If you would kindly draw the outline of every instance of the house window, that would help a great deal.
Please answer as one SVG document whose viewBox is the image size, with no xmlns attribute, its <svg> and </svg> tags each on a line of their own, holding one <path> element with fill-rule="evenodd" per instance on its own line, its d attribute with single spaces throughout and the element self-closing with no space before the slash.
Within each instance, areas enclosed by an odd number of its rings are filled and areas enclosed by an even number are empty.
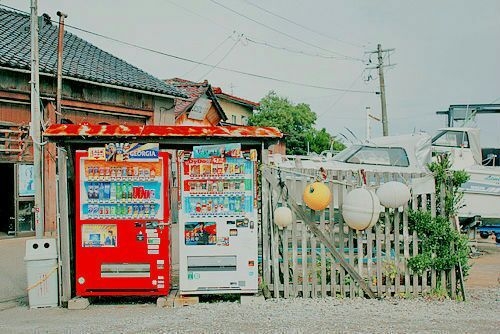
<svg viewBox="0 0 500 334">
<path fill-rule="evenodd" d="M 236 115 L 233 115 L 231 116 L 232 120 L 232 124 L 236 124 L 237 120 L 237 119 Z"/>
<path fill-rule="evenodd" d="M 248 125 L 248 117 L 246 116 L 241 116 L 241 124 L 244 125 Z"/>
</svg>

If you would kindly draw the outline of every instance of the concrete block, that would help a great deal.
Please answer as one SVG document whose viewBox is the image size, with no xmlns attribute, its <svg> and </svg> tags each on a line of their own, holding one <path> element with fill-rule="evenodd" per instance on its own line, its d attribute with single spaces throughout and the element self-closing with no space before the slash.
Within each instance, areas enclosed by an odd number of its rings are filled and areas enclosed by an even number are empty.
<svg viewBox="0 0 500 334">
<path fill-rule="evenodd" d="M 174 299 L 174 307 L 182 307 L 197 304 L 199 303 L 199 296 L 189 296 L 177 295 Z"/>
<path fill-rule="evenodd" d="M 76 297 L 78 298 L 74 298 L 68 301 L 68 309 L 71 310 L 81 310 L 85 309 L 90 305 L 89 300 L 90 299 L 86 298 Z"/>
<path fill-rule="evenodd" d="M 240 304 L 244 305 L 253 304 L 261 304 L 265 302 L 265 299 L 263 295 L 241 295 L 240 300 Z"/>
<path fill-rule="evenodd" d="M 158 308 L 162 308 L 166 306 L 167 306 L 167 298 L 165 297 L 158 297 L 156 303 L 156 304 Z"/>
</svg>

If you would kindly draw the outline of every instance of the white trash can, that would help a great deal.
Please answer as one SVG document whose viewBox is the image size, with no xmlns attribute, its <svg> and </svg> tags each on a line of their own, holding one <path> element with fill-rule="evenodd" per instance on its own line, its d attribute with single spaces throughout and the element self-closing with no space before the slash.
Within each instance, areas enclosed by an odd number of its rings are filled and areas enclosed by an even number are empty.
<svg viewBox="0 0 500 334">
<path fill-rule="evenodd" d="M 28 294 L 30 308 L 52 307 L 58 307 L 58 271 L 56 239 L 50 238 L 45 239 L 33 239 L 27 240 L 26 245 L 25 261 L 27 270 Z"/>
</svg>

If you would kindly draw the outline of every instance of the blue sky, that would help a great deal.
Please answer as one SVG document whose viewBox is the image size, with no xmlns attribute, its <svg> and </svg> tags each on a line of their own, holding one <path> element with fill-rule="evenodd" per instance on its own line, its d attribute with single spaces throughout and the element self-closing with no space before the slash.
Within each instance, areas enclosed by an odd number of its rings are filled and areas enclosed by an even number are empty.
<svg viewBox="0 0 500 334">
<path fill-rule="evenodd" d="M 67 24 L 165 53 L 210 64 L 277 79 L 333 89 L 321 89 L 268 80 L 195 64 L 128 46 L 69 28 L 71 32 L 162 79 L 180 77 L 196 81 L 205 79 L 229 93 L 257 101 L 271 89 L 297 103 L 308 103 L 318 116 L 317 126 L 337 135 L 341 133 L 350 137 L 347 127 L 360 138 L 365 138 L 366 107 L 370 107 L 372 114 L 380 115 L 380 97 L 372 93 L 343 92 L 342 89 L 371 92 L 379 90 L 377 70 L 367 70 L 368 52 L 376 49 L 379 42 L 384 49 L 395 48 L 390 54 L 391 67 L 385 70 L 389 134 L 401 134 L 421 129 L 430 133 L 445 125 L 445 117 L 435 115 L 435 111 L 447 109 L 450 104 L 500 103 L 500 67 L 498 63 L 500 52 L 500 1 L 430 0 L 411 1 L 391 0 L 319 0 L 315 1 L 281 0 L 141 0 L 112 1 L 108 0 L 38 0 L 39 14 L 47 13 L 56 21 L 58 9 L 68 14 Z M 482 128 L 484 145 L 500 146 L 500 115 L 481 115 L 472 124 Z M 0 0 L 0 3 L 29 12 L 29 0 Z M 381 123 L 372 123 L 372 136 L 381 135 Z M 377 62 L 374 54 L 371 62 Z"/>
</svg>

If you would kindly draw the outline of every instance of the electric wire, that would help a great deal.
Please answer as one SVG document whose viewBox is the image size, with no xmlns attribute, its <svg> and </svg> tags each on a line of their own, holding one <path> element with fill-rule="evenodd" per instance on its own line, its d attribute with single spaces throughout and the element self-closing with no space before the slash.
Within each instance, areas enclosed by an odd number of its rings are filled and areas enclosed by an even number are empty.
<svg viewBox="0 0 500 334">
<path fill-rule="evenodd" d="M 350 42 L 339 39 L 328 35 L 322 32 L 308 27 L 294 21 L 285 17 L 275 13 L 252 2 L 247 0 L 243 0 L 244 2 L 265 12 L 288 22 L 304 29 L 322 36 L 335 41 L 353 46 L 361 48 L 362 48 L 366 47 L 364 45 L 360 45 Z"/>
<path fill-rule="evenodd" d="M 280 50 L 288 52 L 307 56 L 323 58 L 328 59 L 353 60 L 344 56 L 328 56 L 299 50 L 295 50 L 287 47 L 278 46 L 272 43 L 267 42 L 259 41 L 252 37 L 247 37 L 248 35 L 244 33 L 245 40 L 251 43 Z M 229 31 L 233 30 L 233 34 L 236 31 L 208 17 L 202 15 L 190 9 L 180 5 L 170 0 L 166 0 L 171 4 L 188 12 L 196 16 L 204 19 L 216 25 Z"/>
<path fill-rule="evenodd" d="M 323 115 L 328 111 L 338 104 L 346 94 L 346 92 L 342 92 L 342 94 L 330 105 L 323 111 L 317 114 L 317 116 L 318 118 Z M 348 89 L 351 89 L 359 80 L 363 75 L 365 72 L 365 70 L 363 70 L 357 78 L 349 85 Z"/>
<path fill-rule="evenodd" d="M 202 75 L 198 81 L 200 81 L 204 79 L 209 74 L 224 60 L 225 60 L 237 45 L 240 41 L 241 34 L 236 41 L 232 46 L 217 63 L 211 68 L 203 75 Z"/>
<path fill-rule="evenodd" d="M 285 32 L 281 31 L 266 24 L 256 20 L 250 17 L 220 3 L 214 0 L 209 0 L 213 3 L 219 6 L 224 8 L 229 11 L 244 18 L 267 28 L 275 32 L 297 41 L 316 48 L 330 53 L 339 55 L 350 59 L 359 61 L 363 62 L 363 59 L 353 57 L 342 54 L 341 53 L 326 49 L 322 47 L 306 41 L 298 38 Z"/>
<path fill-rule="evenodd" d="M 251 43 L 272 48 L 279 50 L 283 50 L 288 52 L 307 56 L 323 58 L 328 59 L 351 60 L 353 60 L 348 58 L 330 55 L 324 55 L 317 53 L 311 53 L 299 50 L 295 50 L 285 47 L 277 46 L 267 42 L 263 42 L 257 41 L 248 37 L 245 37 L 245 40 Z"/>
<path fill-rule="evenodd" d="M 233 36 L 231 35 L 230 35 L 215 47 L 208 55 L 204 57 L 201 61 L 205 61 L 206 60 L 213 54 L 228 40 Z M 196 64 L 189 70 L 182 75 L 182 77 L 185 77 L 197 68 L 201 64 Z"/>
<path fill-rule="evenodd" d="M 355 93 L 372 94 L 377 94 L 377 91 L 358 90 L 354 90 L 331 87 L 305 83 L 277 78 L 243 71 L 214 65 L 171 54 L 129 42 L 81 28 L 65 23 L 65 27 L 70 28 L 92 35 L 119 43 L 125 45 L 160 55 L 179 60 L 191 63 L 214 68 L 225 71 L 261 79 L 288 84 L 304 87 L 326 90 Z M 13 8 L 17 11 L 29 15 L 29 13 Z M 0 4 L 0 7 L 12 8 L 12 7 Z M 58 23 L 57 21 L 51 19 L 51 22 Z"/>
</svg>

